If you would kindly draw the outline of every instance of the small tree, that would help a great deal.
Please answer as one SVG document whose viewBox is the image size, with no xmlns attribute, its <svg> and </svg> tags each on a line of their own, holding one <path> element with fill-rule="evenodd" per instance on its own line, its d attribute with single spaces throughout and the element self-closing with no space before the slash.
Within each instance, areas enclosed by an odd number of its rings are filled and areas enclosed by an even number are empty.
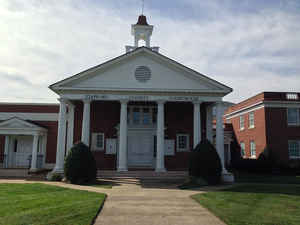
<svg viewBox="0 0 300 225">
<path fill-rule="evenodd" d="M 78 184 L 87 183 L 95 181 L 97 172 L 96 162 L 89 148 L 84 143 L 80 142 L 72 147 L 67 156 L 65 160 L 64 169 L 65 176 L 67 180 L 74 184 Z"/>
<path fill-rule="evenodd" d="M 221 161 L 217 152 L 214 146 L 207 140 L 202 140 L 196 147 L 196 148 L 191 151 L 189 161 L 189 175 L 195 177 L 200 177 L 204 179 L 209 184 L 213 184 L 211 185 L 217 184 L 221 182 L 221 176 L 222 168 Z"/>
</svg>

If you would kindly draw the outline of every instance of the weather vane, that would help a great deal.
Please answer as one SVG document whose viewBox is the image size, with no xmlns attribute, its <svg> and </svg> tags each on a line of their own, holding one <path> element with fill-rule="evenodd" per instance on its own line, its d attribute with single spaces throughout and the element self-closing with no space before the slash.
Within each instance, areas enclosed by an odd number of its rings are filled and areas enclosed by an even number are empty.
<svg viewBox="0 0 300 225">
<path fill-rule="evenodd" d="M 142 0 L 142 14 L 143 16 L 144 8 L 144 0 Z"/>
</svg>

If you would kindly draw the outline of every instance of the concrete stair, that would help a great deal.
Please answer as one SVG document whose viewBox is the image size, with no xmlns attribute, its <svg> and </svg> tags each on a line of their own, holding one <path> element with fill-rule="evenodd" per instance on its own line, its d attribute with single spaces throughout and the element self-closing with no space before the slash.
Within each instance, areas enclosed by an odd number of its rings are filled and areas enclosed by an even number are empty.
<svg viewBox="0 0 300 225">
<path fill-rule="evenodd" d="M 142 170 L 121 172 L 109 170 L 98 170 L 97 173 L 97 178 L 112 179 L 149 179 L 153 180 L 157 179 L 161 180 L 174 179 L 182 180 L 188 178 L 188 171 L 177 171 L 157 172 L 149 170 L 141 171 Z"/>
<path fill-rule="evenodd" d="M 26 178 L 30 177 L 30 174 L 28 174 L 28 169 L 20 168 L 10 168 L 8 169 L 0 169 L 0 178 Z"/>
</svg>

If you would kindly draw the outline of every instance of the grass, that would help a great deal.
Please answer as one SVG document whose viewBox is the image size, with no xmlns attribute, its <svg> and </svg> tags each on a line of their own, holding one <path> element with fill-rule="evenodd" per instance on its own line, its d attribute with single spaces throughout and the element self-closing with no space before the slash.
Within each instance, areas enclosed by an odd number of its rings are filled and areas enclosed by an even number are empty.
<svg viewBox="0 0 300 225">
<path fill-rule="evenodd" d="M 234 173 L 235 178 L 235 182 L 242 183 L 263 183 L 282 184 L 300 184 L 300 176 L 293 175 L 295 176 L 289 175 L 284 176 L 282 175 L 260 174 L 246 173 L 244 172 L 238 172 Z"/>
<path fill-rule="evenodd" d="M 0 225 L 48 225 L 89 225 L 96 215 L 104 201 L 105 197 L 105 194 L 96 193 L 65 188 L 55 186 L 35 183 L 37 184 L 0 184 Z"/>
<path fill-rule="evenodd" d="M 222 220 L 229 225 L 300 225 L 300 185 L 285 185 L 263 184 L 252 184 L 250 185 L 242 185 L 230 188 L 230 189 L 202 194 L 193 195 L 192 198 L 208 209 Z"/>
<path fill-rule="evenodd" d="M 104 181 L 97 180 L 96 182 L 90 184 L 86 184 L 86 186 L 88 186 L 100 188 L 111 189 L 113 185 L 113 184 L 112 182 Z"/>
</svg>

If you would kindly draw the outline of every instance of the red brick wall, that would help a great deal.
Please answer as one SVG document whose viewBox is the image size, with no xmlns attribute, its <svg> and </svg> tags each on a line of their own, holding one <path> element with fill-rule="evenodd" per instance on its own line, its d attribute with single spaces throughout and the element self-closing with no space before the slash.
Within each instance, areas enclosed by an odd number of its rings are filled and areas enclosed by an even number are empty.
<svg viewBox="0 0 300 225">
<path fill-rule="evenodd" d="M 33 113 L 58 113 L 59 111 L 59 105 L 54 104 L 48 105 L 40 105 L 18 104 L 0 104 L 0 112 L 14 112 Z"/>
<path fill-rule="evenodd" d="M 266 134 L 265 129 L 266 131 L 265 120 L 265 110 L 266 109 L 263 108 L 256 110 L 254 112 L 254 128 L 249 128 L 249 113 L 247 113 L 243 115 L 245 120 L 244 130 L 240 130 L 240 118 L 241 117 L 237 116 L 229 120 L 231 121 L 233 127 L 234 133 L 239 143 L 244 141 L 245 145 L 245 148 L 246 156 L 250 158 L 250 141 L 254 140 L 256 145 L 256 157 L 258 158 L 260 153 L 263 151 L 266 146 Z"/>
<path fill-rule="evenodd" d="M 96 132 L 105 133 L 105 138 L 117 138 L 117 130 L 114 128 L 119 124 L 120 118 L 120 103 L 116 102 L 106 102 L 96 101 L 91 104 L 91 133 Z M 98 169 L 116 169 L 116 155 L 111 155 L 105 154 L 106 150 L 106 144 L 104 144 L 104 151 L 93 151 L 97 164 Z"/>
<path fill-rule="evenodd" d="M 287 108 L 266 108 L 267 139 L 268 147 L 273 150 L 273 151 L 281 162 L 287 163 L 289 159 L 288 148 L 288 140 L 300 140 L 300 126 L 288 126 L 287 121 Z"/>
<path fill-rule="evenodd" d="M 0 163 L 4 162 L 3 161 L 3 159 L 5 144 L 5 136 L 1 135 L 0 135 Z"/>
</svg>

